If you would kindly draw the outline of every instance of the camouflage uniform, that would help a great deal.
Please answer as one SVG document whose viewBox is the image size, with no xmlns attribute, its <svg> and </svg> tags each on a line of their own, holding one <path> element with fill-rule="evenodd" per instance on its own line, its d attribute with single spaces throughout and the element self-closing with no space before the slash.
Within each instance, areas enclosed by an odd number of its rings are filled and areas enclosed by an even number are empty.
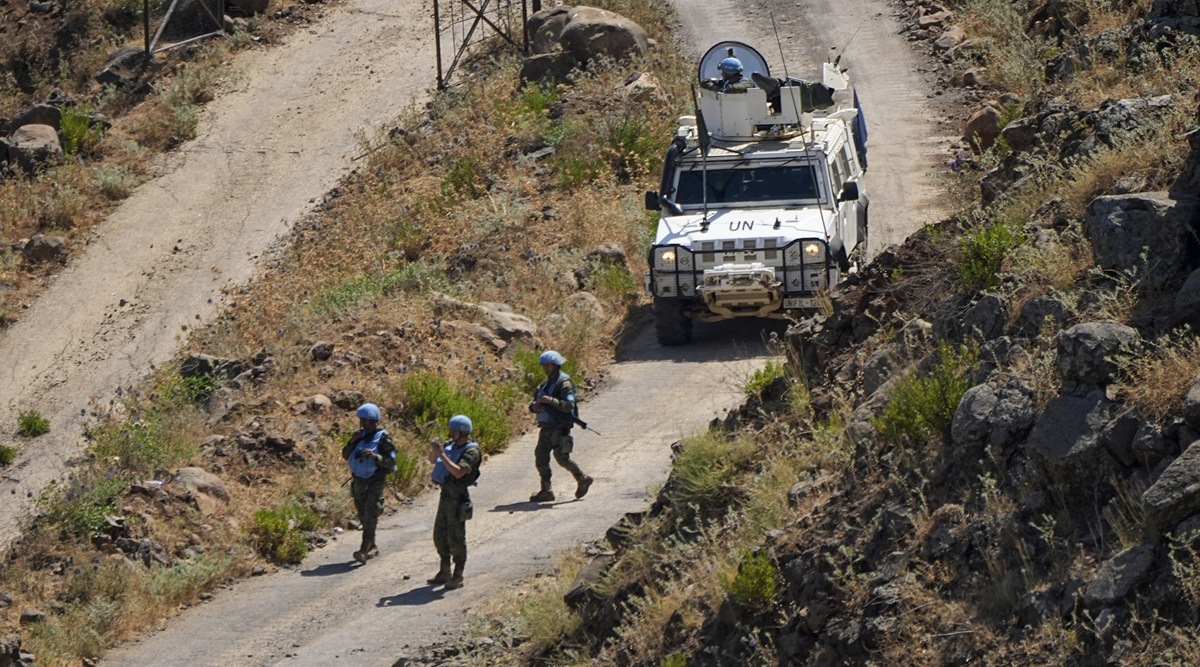
<svg viewBox="0 0 1200 667">
<path fill-rule="evenodd" d="M 434 543 L 445 572 L 449 564 L 453 560 L 456 575 L 460 576 L 467 557 L 466 526 L 466 517 L 461 514 L 460 506 L 470 501 L 469 488 L 481 463 L 482 455 L 479 446 L 470 446 L 465 449 L 456 464 L 466 473 L 460 478 L 456 479 L 450 474 L 441 485 L 441 492 L 433 532 Z"/>
<path fill-rule="evenodd" d="M 539 437 L 535 450 L 535 467 L 540 475 L 542 493 L 552 492 L 550 459 L 552 453 L 557 463 L 571 473 L 578 485 L 584 486 L 592 481 L 570 457 L 573 447 L 573 438 L 570 433 L 573 424 L 572 417 L 575 401 L 575 389 L 569 375 L 560 371 L 554 383 L 548 380 L 540 384 L 535 392 L 531 410 L 536 408 L 540 396 L 547 395 L 552 399 L 543 412 L 538 414 Z"/>
<path fill-rule="evenodd" d="M 376 448 L 382 459 L 376 464 L 374 473 L 366 478 L 352 475 L 351 492 L 357 515 L 363 531 L 361 552 L 365 554 L 375 548 L 377 522 L 383 508 L 383 491 L 388 474 L 395 470 L 395 447 L 386 431 L 379 430 L 380 436 Z M 366 435 L 362 429 L 354 434 L 342 449 L 342 458 L 349 461 Z"/>
</svg>

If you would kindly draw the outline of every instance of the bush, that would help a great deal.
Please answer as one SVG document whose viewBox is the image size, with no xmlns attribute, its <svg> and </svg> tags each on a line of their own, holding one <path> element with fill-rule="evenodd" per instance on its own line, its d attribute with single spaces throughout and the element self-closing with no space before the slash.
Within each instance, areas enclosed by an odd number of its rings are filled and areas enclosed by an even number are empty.
<svg viewBox="0 0 1200 667">
<path fill-rule="evenodd" d="M 30 437 L 35 437 L 46 434 L 50 431 L 50 423 L 47 418 L 42 417 L 38 411 L 34 410 L 30 410 L 20 413 L 18 421 L 18 433 L 23 436 Z"/>
<path fill-rule="evenodd" d="M 302 532 L 315 530 L 325 525 L 325 520 L 311 508 L 292 501 L 275 509 L 263 509 L 254 513 L 251 534 L 255 539 L 260 553 L 265 557 L 276 562 L 286 564 L 297 564 L 302 561 L 308 550 L 307 542 Z"/>
<path fill-rule="evenodd" d="M 511 429 L 508 416 L 517 403 L 517 393 L 511 389 L 505 392 L 502 388 L 493 388 L 493 393 L 487 399 L 478 399 L 455 390 L 444 377 L 426 373 L 416 373 L 406 378 L 405 385 L 408 406 L 417 428 L 423 432 L 444 433 L 449 417 L 458 414 L 464 414 L 470 417 L 473 423 L 472 437 L 476 439 L 484 453 L 491 453 L 503 449 L 507 444 Z"/>
<path fill-rule="evenodd" d="M 703 508 L 714 507 L 726 503 L 737 492 L 732 483 L 736 474 L 758 454 L 757 447 L 750 440 L 738 439 L 731 440 L 722 434 L 708 432 L 685 440 L 682 451 L 676 456 L 672 469 L 672 477 L 679 489 L 679 496 L 684 503 L 697 505 Z"/>
<path fill-rule="evenodd" d="M 172 437 L 159 415 L 151 413 L 140 420 L 106 424 L 91 432 L 95 442 L 91 449 L 100 458 L 115 458 L 124 469 L 146 472 L 187 462 L 195 453 L 196 448 L 187 442 Z"/>
<path fill-rule="evenodd" d="M 681 652 L 676 652 L 665 658 L 662 663 L 662 667 L 688 667 L 687 656 Z"/>
<path fill-rule="evenodd" d="M 727 591 L 734 601 L 742 605 L 753 607 L 766 607 L 772 603 L 777 589 L 777 578 L 778 570 L 774 563 L 765 552 L 745 553 L 736 575 L 727 587 Z"/>
<path fill-rule="evenodd" d="M 937 365 L 926 375 L 922 376 L 911 370 L 901 380 L 881 415 L 873 423 L 886 439 L 898 445 L 921 446 L 933 438 L 948 438 L 951 421 L 963 395 L 969 387 L 968 372 L 976 362 L 976 350 L 963 346 L 951 346 L 943 342 L 939 347 Z"/>
<path fill-rule="evenodd" d="M 749 398 L 759 398 L 769 385 L 778 378 L 784 377 L 785 373 L 784 364 L 774 361 L 768 361 L 764 367 L 760 369 L 756 369 L 744 386 L 745 395 Z"/>
<path fill-rule="evenodd" d="M 984 225 L 968 230 L 962 238 L 960 246 L 959 268 L 963 285 L 968 288 L 982 291 L 994 288 L 1000 283 L 1003 264 L 1011 252 L 1022 245 L 1025 241 L 1024 234 L 1014 223 L 994 223 Z"/>
<path fill-rule="evenodd" d="M 107 477 L 93 484 L 83 481 L 74 484 L 60 496 L 50 498 L 48 514 L 50 521 L 59 524 L 63 532 L 69 535 L 87 538 L 93 538 L 100 534 L 107 525 L 106 516 L 117 512 L 117 499 L 128 489 L 128 484 L 125 480 L 114 477 Z"/>
<path fill-rule="evenodd" d="M 387 480 L 388 484 L 397 487 L 402 487 L 406 486 L 414 480 L 420 469 L 421 457 L 398 448 L 396 454 L 396 470 L 389 474 Z"/>
<path fill-rule="evenodd" d="M 444 273 L 438 268 L 423 261 L 417 261 L 408 263 L 388 273 L 369 275 L 359 275 L 322 290 L 315 295 L 311 302 L 314 309 L 319 312 L 334 312 L 343 310 L 367 299 L 398 292 L 422 294 L 432 290 L 451 292 L 451 287 Z"/>
<path fill-rule="evenodd" d="M 63 111 L 60 123 L 60 134 L 62 138 L 62 147 L 65 154 L 69 156 L 94 144 L 103 137 L 103 126 L 93 126 L 87 107 L 69 107 Z"/>
<path fill-rule="evenodd" d="M 10 465 L 15 460 L 16 454 L 15 448 L 5 445 L 0 445 L 0 467 L 4 467 Z"/>
<path fill-rule="evenodd" d="M 637 298 L 638 281 L 631 272 L 622 266 L 605 265 L 595 268 L 592 272 L 588 281 L 590 289 L 602 295 L 610 295 L 615 298 L 623 300 Z"/>
</svg>

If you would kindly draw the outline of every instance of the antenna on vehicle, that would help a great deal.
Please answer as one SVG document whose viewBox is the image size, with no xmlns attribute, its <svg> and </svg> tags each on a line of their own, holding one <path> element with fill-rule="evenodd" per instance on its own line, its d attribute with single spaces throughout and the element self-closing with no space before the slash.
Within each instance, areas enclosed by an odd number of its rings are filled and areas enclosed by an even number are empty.
<svg viewBox="0 0 1200 667">
<path fill-rule="evenodd" d="M 702 196 L 703 210 L 700 228 L 701 233 L 707 233 L 709 224 L 707 217 L 708 213 L 707 198 L 707 153 L 711 141 L 698 100 L 696 89 L 694 83 L 692 87 L 693 100 L 696 110 L 698 141 L 698 145 L 702 158 Z"/>
<path fill-rule="evenodd" d="M 840 63 L 840 59 L 854 39 L 858 33 L 862 26 L 860 24 L 853 34 L 847 41 L 846 43 L 838 53 L 832 63 L 835 67 Z"/>
<path fill-rule="evenodd" d="M 778 31 L 773 10 L 770 14 L 771 20 L 779 53 L 785 76 L 785 81 L 790 84 L 791 80 Z M 793 101 L 793 110 L 796 114 L 799 123 L 801 128 L 801 133 L 803 132 L 802 111 L 797 106 L 794 96 L 788 95 L 787 97 Z"/>
</svg>

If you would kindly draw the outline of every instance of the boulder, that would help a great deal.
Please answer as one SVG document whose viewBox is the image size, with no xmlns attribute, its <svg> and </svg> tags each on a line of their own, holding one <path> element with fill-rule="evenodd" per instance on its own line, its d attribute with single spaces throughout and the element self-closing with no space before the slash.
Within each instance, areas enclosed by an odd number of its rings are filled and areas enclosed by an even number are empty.
<svg viewBox="0 0 1200 667">
<path fill-rule="evenodd" d="M 436 311 L 440 313 L 450 312 L 471 314 L 480 319 L 482 324 L 498 337 L 508 343 L 518 340 L 535 347 L 537 346 L 537 326 L 527 317 L 514 313 L 510 307 L 504 304 L 486 302 L 474 304 L 440 294 L 434 296 L 433 303 Z"/>
<path fill-rule="evenodd" d="M 527 22 L 527 31 L 531 38 L 530 48 L 534 54 L 546 54 L 561 51 L 560 39 L 569 17 L 572 7 L 566 6 L 553 7 L 555 8 L 544 9 L 534 13 Z"/>
<path fill-rule="evenodd" d="M 35 265 L 52 262 L 62 264 L 66 263 L 68 256 L 68 252 L 64 239 L 57 237 L 34 234 L 26 243 L 22 249 L 22 257 L 27 264 Z"/>
<path fill-rule="evenodd" d="M 8 159 L 22 168 L 26 173 L 33 174 L 43 165 L 60 162 L 63 157 L 63 150 L 56 131 L 52 126 L 31 123 L 15 130 L 8 139 Z"/>
<path fill-rule="evenodd" d="M 1014 379 L 1003 385 L 983 384 L 968 389 L 955 412 L 951 426 L 951 435 L 954 442 L 961 445 L 974 446 L 986 444 L 1003 447 L 1019 441 L 1027 435 L 1035 422 L 1035 407 L 1030 389 Z"/>
<path fill-rule="evenodd" d="M 567 310 L 581 315 L 589 319 L 602 319 L 605 315 L 605 309 L 600 299 L 590 292 L 583 291 L 571 294 L 564 301 L 564 305 Z"/>
<path fill-rule="evenodd" d="M 967 40 L 967 35 L 964 29 L 956 25 L 952 25 L 944 30 L 938 38 L 934 42 L 933 46 L 936 52 L 949 52 L 963 45 Z"/>
<path fill-rule="evenodd" d="M 355 410 L 366 402 L 364 395 L 360 392 L 349 390 L 338 390 L 330 397 L 334 405 L 342 409 L 349 410 Z"/>
<path fill-rule="evenodd" d="M 1094 486 L 1099 480 L 1108 480 L 1115 469 L 1113 460 L 1099 440 L 1109 420 L 1110 404 L 1099 390 L 1085 397 L 1061 396 L 1049 401 L 1037 419 L 1025 446 L 1032 456 L 1051 476 L 1075 490 Z"/>
<path fill-rule="evenodd" d="M 1009 148 L 1017 152 L 1026 150 L 1032 147 L 1036 142 L 1038 129 L 1035 118 L 1022 118 L 1009 123 L 1001 129 L 1000 134 L 1004 139 Z"/>
<path fill-rule="evenodd" d="M 1142 422 L 1135 433 L 1131 445 L 1133 455 L 1146 469 L 1153 469 L 1164 459 L 1173 453 L 1172 443 L 1166 438 L 1159 427 L 1149 422 Z"/>
<path fill-rule="evenodd" d="M 963 329 L 965 334 L 981 341 L 987 341 L 1002 335 L 1007 320 L 1006 304 L 1000 297 L 993 294 L 986 294 L 968 309 L 963 317 Z"/>
<path fill-rule="evenodd" d="M 1111 383 L 1117 371 L 1116 359 L 1118 355 L 1136 345 L 1139 339 L 1137 332 L 1132 328 L 1113 321 L 1098 321 L 1075 325 L 1059 335 L 1056 365 L 1065 385 L 1101 386 Z"/>
<path fill-rule="evenodd" d="M 1148 577 L 1155 558 L 1155 547 L 1151 544 L 1143 544 L 1128 548 L 1109 559 L 1101 566 L 1084 592 L 1084 602 L 1090 605 L 1105 606 L 1111 605 L 1123 599 Z"/>
<path fill-rule="evenodd" d="M 330 410 L 334 405 L 332 400 L 327 396 L 323 394 L 315 394 L 304 401 L 306 410 L 316 412 L 324 412 Z"/>
<path fill-rule="evenodd" d="M 1200 431 L 1200 378 L 1197 378 L 1193 383 L 1186 394 L 1182 414 L 1183 419 L 1187 426 L 1197 431 Z"/>
<path fill-rule="evenodd" d="M 1186 134 L 1191 150 L 1181 173 L 1172 185 L 1169 194 L 1173 199 L 1180 199 L 1200 197 L 1200 129 L 1195 129 Z"/>
<path fill-rule="evenodd" d="M 1068 322 L 1070 310 L 1065 302 L 1055 296 L 1047 295 L 1041 295 L 1028 300 L 1022 305 L 1016 320 L 1011 330 L 1011 335 L 1026 338 L 1036 338 L 1040 336 L 1043 329 L 1048 326 L 1055 330 Z"/>
<path fill-rule="evenodd" d="M 209 515 L 219 510 L 221 506 L 229 500 L 228 490 L 223 480 L 218 476 L 198 467 L 187 467 L 179 469 L 171 483 L 177 490 L 187 494 L 200 512 L 205 515 Z"/>
<path fill-rule="evenodd" d="M 646 106 L 662 104 L 666 102 L 666 97 L 658 81 L 652 74 L 639 72 L 632 75 L 626 80 L 624 91 L 626 96 L 632 101 Z"/>
<path fill-rule="evenodd" d="M 1158 478 L 1142 495 L 1142 504 L 1149 522 L 1161 530 L 1167 529 L 1200 510 L 1200 440 L 1188 446 L 1180 455 L 1166 467 Z"/>
<path fill-rule="evenodd" d="M 179 370 L 181 377 L 209 377 L 220 376 L 227 380 L 231 380 L 246 370 L 245 365 L 235 360 L 200 353 L 189 355 L 180 365 Z"/>
<path fill-rule="evenodd" d="M 1191 272 L 1181 288 L 1175 295 L 1173 320 L 1176 326 L 1188 325 L 1195 331 L 1200 329 L 1200 268 Z"/>
<path fill-rule="evenodd" d="M 496 352 L 504 352 L 508 347 L 508 343 L 491 330 L 477 323 L 454 320 L 445 320 L 440 323 L 442 328 L 465 333 L 478 339 L 488 345 Z"/>
<path fill-rule="evenodd" d="M 972 113 L 968 119 L 964 129 L 964 140 L 979 150 L 985 150 L 991 147 L 1000 134 L 1000 126 L 1001 112 L 993 106 L 987 105 Z"/>
<path fill-rule="evenodd" d="M 136 83 L 139 74 L 144 70 L 148 63 L 148 58 L 143 47 L 133 46 L 124 46 L 110 54 L 104 66 L 94 77 L 96 81 L 102 85 L 110 85 L 124 87 Z"/>
<path fill-rule="evenodd" d="M 586 259 L 593 264 L 626 267 L 627 265 L 627 256 L 625 251 L 621 244 L 616 242 L 606 242 L 600 244 L 586 254 Z M 642 75 L 645 77 L 650 75 Z"/>
<path fill-rule="evenodd" d="M 569 608 L 577 611 L 590 601 L 599 597 L 593 590 L 594 586 L 602 581 L 609 568 L 615 560 L 615 556 L 611 554 L 601 554 L 592 557 L 587 564 L 582 567 L 563 597 L 564 601 Z"/>
<path fill-rule="evenodd" d="M 647 36 L 641 26 L 622 16 L 609 11 L 588 7 L 575 7 L 569 13 L 559 41 L 564 51 L 571 54 L 578 62 L 586 63 L 603 58 L 618 61 L 645 54 L 649 47 Z"/>
<path fill-rule="evenodd" d="M 28 625 L 42 622 L 45 618 L 46 614 L 40 610 L 34 609 L 26 609 L 19 615 L 19 623 L 22 625 Z"/>
<path fill-rule="evenodd" d="M 0 126 L 0 134 L 10 134 L 19 128 L 31 125 L 43 125 L 51 127 L 57 131 L 60 125 L 62 114 L 62 110 L 52 104 L 39 104 L 19 112 L 8 121 Z"/>
<path fill-rule="evenodd" d="M 1132 467 L 1137 461 L 1133 448 L 1133 443 L 1142 423 L 1133 410 L 1127 410 L 1112 419 L 1104 430 L 1101 436 L 1101 443 L 1115 459 L 1127 467 Z"/>
<path fill-rule="evenodd" d="M 1172 199 L 1166 192 L 1099 196 L 1089 204 L 1084 222 L 1084 231 L 1093 248 L 1093 258 L 1099 268 L 1135 277 L 1141 287 L 1152 290 L 1161 289 L 1190 267 L 1190 248 L 1194 238 L 1196 217 L 1200 210 L 1196 201 Z"/>
<path fill-rule="evenodd" d="M 982 87 L 986 85 L 982 76 L 982 70 L 974 67 L 963 72 L 961 82 L 963 87 Z"/>
<path fill-rule="evenodd" d="M 320 362 L 328 360 L 333 354 L 335 347 L 335 343 L 322 341 L 315 344 L 310 348 L 310 358 L 315 362 Z"/>
<path fill-rule="evenodd" d="M 579 65 L 571 54 L 560 52 L 552 53 L 536 55 L 522 59 L 520 78 L 523 83 L 552 81 L 559 82 L 569 82 L 571 72 Z"/>
</svg>

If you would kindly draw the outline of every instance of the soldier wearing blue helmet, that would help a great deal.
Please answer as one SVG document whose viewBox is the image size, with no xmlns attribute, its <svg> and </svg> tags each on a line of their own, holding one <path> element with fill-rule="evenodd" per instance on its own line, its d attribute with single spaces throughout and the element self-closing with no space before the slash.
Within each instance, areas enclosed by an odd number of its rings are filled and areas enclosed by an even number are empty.
<svg viewBox="0 0 1200 667">
<path fill-rule="evenodd" d="M 473 424 L 467 415 L 455 415 L 449 421 L 449 441 L 444 444 L 435 439 L 430 446 L 429 461 L 435 464 L 431 475 L 432 481 L 441 488 L 441 493 L 434 525 L 433 540 L 440 559 L 440 568 L 436 575 L 427 581 L 430 585 L 444 584 L 446 589 L 458 589 L 464 585 L 463 572 L 467 555 L 466 523 L 473 513 L 468 488 L 477 481 L 482 457 L 481 449 L 472 438 Z"/>
<path fill-rule="evenodd" d="M 731 56 L 725 58 L 719 63 L 717 68 L 720 75 L 719 79 L 704 81 L 705 87 L 724 93 L 742 93 L 755 85 L 743 76 L 743 65 L 738 58 Z"/>
<path fill-rule="evenodd" d="M 577 484 L 575 494 L 576 499 L 584 497 L 593 482 L 570 457 L 573 447 L 573 439 L 570 432 L 574 425 L 575 403 L 575 390 L 570 376 L 561 370 L 566 361 L 559 352 L 552 350 L 543 353 L 538 360 L 547 378 L 537 388 L 528 409 L 535 414 L 540 434 L 535 450 L 535 466 L 540 476 L 541 490 L 530 497 L 531 502 L 549 502 L 555 499 L 551 482 L 550 457 L 572 474 Z"/>
<path fill-rule="evenodd" d="M 387 475 L 396 469 L 396 449 L 387 432 L 378 427 L 381 420 L 381 411 L 376 405 L 368 403 L 359 407 L 356 412 L 360 422 L 360 430 L 353 434 L 342 450 L 342 456 L 347 462 L 351 472 L 351 492 L 363 534 L 360 549 L 353 554 L 354 559 L 363 563 L 379 554 L 375 542 L 377 521 L 383 506 L 383 492 Z"/>
</svg>

